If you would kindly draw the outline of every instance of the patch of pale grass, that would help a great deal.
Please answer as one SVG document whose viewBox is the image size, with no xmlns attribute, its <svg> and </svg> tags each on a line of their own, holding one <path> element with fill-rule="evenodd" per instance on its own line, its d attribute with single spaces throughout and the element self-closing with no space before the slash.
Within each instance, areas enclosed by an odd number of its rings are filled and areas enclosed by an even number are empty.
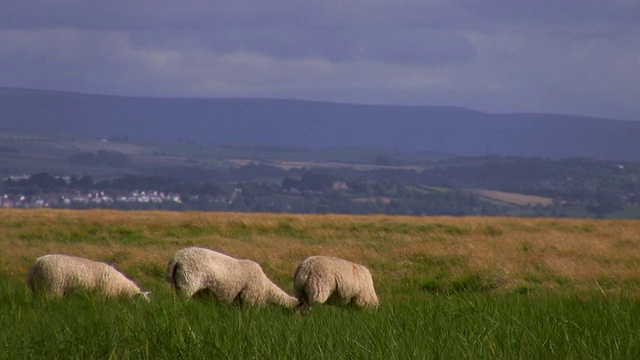
<svg viewBox="0 0 640 360">
<path fill-rule="evenodd" d="M 482 189 L 465 189 L 466 192 L 491 200 L 495 200 L 507 203 L 519 205 L 540 205 L 547 206 L 553 204 L 553 199 L 546 197 L 539 196 L 505 192 Z"/>
</svg>

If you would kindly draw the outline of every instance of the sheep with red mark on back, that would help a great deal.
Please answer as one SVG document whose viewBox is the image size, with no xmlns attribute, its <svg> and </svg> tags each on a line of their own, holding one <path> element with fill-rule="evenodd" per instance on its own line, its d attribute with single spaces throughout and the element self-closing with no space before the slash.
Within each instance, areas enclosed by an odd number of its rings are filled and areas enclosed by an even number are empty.
<svg viewBox="0 0 640 360">
<path fill-rule="evenodd" d="M 378 308 L 378 299 L 375 291 L 374 284 L 370 271 L 364 266 L 344 259 L 327 256 L 313 256 L 306 259 L 297 266 L 293 282 L 295 294 L 299 301 L 299 306 L 306 310 L 315 303 L 322 303 L 352 305 L 358 308 Z"/>
</svg>

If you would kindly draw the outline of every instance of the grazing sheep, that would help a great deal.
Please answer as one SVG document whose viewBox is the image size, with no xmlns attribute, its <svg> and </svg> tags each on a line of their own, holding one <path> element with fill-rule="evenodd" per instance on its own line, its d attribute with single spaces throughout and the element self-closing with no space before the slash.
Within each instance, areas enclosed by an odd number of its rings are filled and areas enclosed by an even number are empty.
<svg viewBox="0 0 640 360">
<path fill-rule="evenodd" d="M 164 279 L 173 286 L 178 294 L 188 298 L 202 290 L 211 290 L 218 299 L 226 303 L 244 303 L 254 306 L 262 306 L 271 303 L 288 308 L 295 308 L 298 302 L 296 298 L 289 295 L 268 279 L 259 264 L 251 260 L 238 259 L 204 248 L 191 247 L 180 250 L 173 255 L 167 266 Z"/>
<path fill-rule="evenodd" d="M 293 282 L 295 294 L 299 301 L 299 306 L 305 310 L 315 303 L 350 304 L 360 308 L 376 308 L 378 304 L 378 299 L 375 291 L 372 277 L 369 271 L 365 266 L 342 259 L 328 256 L 313 256 L 306 259 L 297 266 Z"/>
<path fill-rule="evenodd" d="M 39 293 L 43 291 L 51 295 L 60 297 L 65 295 L 68 291 L 82 289 L 96 291 L 110 297 L 134 296 L 139 295 L 148 300 L 148 292 L 144 292 L 132 281 L 113 267 L 105 263 L 93 261 L 88 259 L 72 256 L 56 254 L 50 254 L 38 258 L 29 268 L 27 272 L 27 285 L 34 294 Z"/>
</svg>

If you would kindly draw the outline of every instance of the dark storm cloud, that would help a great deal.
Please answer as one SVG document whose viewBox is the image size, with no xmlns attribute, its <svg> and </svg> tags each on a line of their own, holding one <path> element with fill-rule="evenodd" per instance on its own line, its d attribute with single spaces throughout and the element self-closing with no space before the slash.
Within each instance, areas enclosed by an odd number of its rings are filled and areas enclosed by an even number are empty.
<svg viewBox="0 0 640 360">
<path fill-rule="evenodd" d="M 324 6 L 311 6 L 301 3 L 280 1 L 270 2 L 268 7 L 261 1 L 251 2 L 198 1 L 192 2 L 118 2 L 92 3 L 79 1 L 55 2 L 42 1 L 21 3 L 0 14 L 0 27 L 23 29 L 69 28 L 76 29 L 122 31 L 129 33 L 132 40 L 142 46 L 176 45 L 187 37 L 190 43 L 220 52 L 254 52 L 280 58 L 299 57 L 321 57 L 334 61 L 374 61 L 440 64 L 449 61 L 458 62 L 473 58 L 474 50 L 462 35 L 426 27 L 425 20 L 433 13 L 426 7 L 415 12 L 405 11 L 406 7 L 363 2 L 326 2 Z"/>
<path fill-rule="evenodd" d="M 524 111 L 563 112 L 640 119 L 640 106 L 635 99 L 640 89 L 640 2 L 635 0 L 472 0 L 340 1 L 304 2 L 288 0 L 257 1 L 195 0 L 179 1 L 123 1 L 36 0 L 0 2 L 0 86 L 30 87 L 117 94 L 179 96 L 250 96 L 289 97 L 372 103 L 459 105 L 490 111 Z"/>
<path fill-rule="evenodd" d="M 492 0 L 484 1 L 469 1 L 464 5 L 469 13 L 476 14 L 475 19 L 480 23 L 501 25 L 506 24 L 522 24 L 541 27 L 570 26 L 594 26 L 607 23 L 617 26 L 624 24 L 636 24 L 640 19 L 640 3 L 634 0 L 613 0 L 609 1 L 597 0 L 565 0 L 561 1 L 551 0 L 528 1 Z"/>
</svg>

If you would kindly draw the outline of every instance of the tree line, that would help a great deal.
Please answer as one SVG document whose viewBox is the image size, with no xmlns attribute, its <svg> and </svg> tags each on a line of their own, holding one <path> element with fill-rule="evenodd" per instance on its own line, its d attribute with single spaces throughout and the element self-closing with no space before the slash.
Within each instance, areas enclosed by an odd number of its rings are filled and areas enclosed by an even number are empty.
<svg viewBox="0 0 640 360">
<path fill-rule="evenodd" d="M 329 212 L 366 214 L 375 213 L 417 215 L 501 215 L 563 216 L 561 204 L 569 204 L 582 207 L 593 216 L 603 216 L 640 202 L 640 166 L 636 163 L 622 163 L 599 161 L 581 158 L 557 160 L 530 158 L 487 157 L 471 159 L 418 171 L 398 169 L 382 169 L 362 171 L 351 169 L 297 169 L 287 170 L 267 165 L 254 165 L 225 169 L 184 168 L 163 170 L 151 175 L 127 175 L 106 179 L 95 179 L 90 175 L 61 177 L 43 173 L 33 174 L 26 178 L 17 180 L 8 179 L 0 183 L 1 190 L 6 194 L 24 194 L 28 196 L 76 191 L 99 191 L 117 193 L 139 190 L 149 190 L 180 194 L 183 201 L 180 207 L 185 210 L 213 210 L 318 213 Z M 469 187 L 548 197 L 554 200 L 554 205 L 546 207 L 534 206 L 525 207 L 493 202 L 463 191 Z"/>
</svg>

